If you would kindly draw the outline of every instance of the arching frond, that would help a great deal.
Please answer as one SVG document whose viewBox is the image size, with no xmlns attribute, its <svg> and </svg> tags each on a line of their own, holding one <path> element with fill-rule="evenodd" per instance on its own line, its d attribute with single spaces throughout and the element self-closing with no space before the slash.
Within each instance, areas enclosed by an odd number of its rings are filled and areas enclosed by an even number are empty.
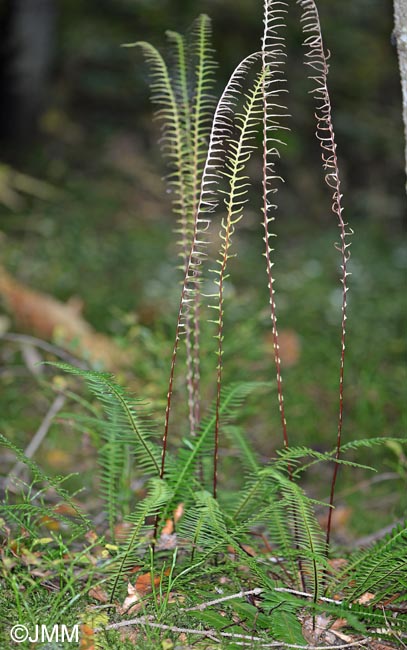
<svg viewBox="0 0 407 650">
<path fill-rule="evenodd" d="M 113 374 L 80 369 L 63 363 L 50 364 L 85 380 L 90 390 L 100 402 L 109 421 L 109 427 L 117 430 L 118 440 L 132 443 L 135 456 L 139 460 L 140 466 L 146 473 L 159 474 L 159 464 L 156 450 L 150 439 L 157 434 L 146 412 L 146 405 L 144 401 L 131 397 L 128 392 L 115 381 Z"/>
<path fill-rule="evenodd" d="M 227 190 L 220 190 L 224 196 L 224 203 L 226 210 L 226 216 L 222 217 L 220 237 L 221 241 L 220 253 L 217 262 L 218 268 L 211 270 L 216 275 L 215 284 L 217 288 L 212 297 L 215 301 L 209 306 L 217 311 L 217 317 L 212 322 L 216 323 L 217 353 L 217 412 L 219 413 L 222 382 L 223 361 L 224 315 L 224 288 L 227 277 L 228 260 L 230 259 L 232 239 L 237 223 L 241 220 L 249 186 L 249 178 L 244 171 L 255 147 L 253 143 L 262 114 L 262 98 L 265 72 L 258 74 L 253 85 L 246 94 L 242 112 L 236 114 L 235 119 L 236 136 L 228 139 L 228 150 L 224 166 L 219 172 L 219 180 L 224 179 L 227 183 Z M 215 498 L 217 493 L 218 450 L 219 444 L 219 420 L 217 416 L 215 424 L 214 462 L 213 479 L 213 493 Z"/>
<path fill-rule="evenodd" d="M 112 374 L 84 370 L 65 364 L 51 364 L 84 380 L 92 393 L 98 400 L 103 408 L 105 418 L 92 418 L 93 425 L 99 430 L 102 442 L 99 452 L 100 479 L 101 491 L 105 501 L 109 526 L 112 531 L 122 511 L 122 484 L 126 479 L 128 473 L 129 459 L 134 457 L 138 467 L 147 475 L 159 475 L 159 461 L 160 453 L 158 447 L 153 444 L 152 437 L 156 436 L 157 432 L 152 425 L 145 402 L 132 398 L 125 389 L 115 382 Z"/>
<path fill-rule="evenodd" d="M 187 173 L 188 151 L 185 139 L 185 128 L 182 123 L 178 104 L 167 65 L 159 51 L 149 43 L 142 41 L 126 45 L 126 47 L 140 47 L 150 68 L 151 81 L 150 85 L 152 102 L 157 105 L 156 118 L 160 120 L 162 132 L 160 144 L 164 155 L 170 165 L 170 173 L 168 181 L 175 195 L 175 209 L 180 215 L 182 231 L 182 245 L 188 249 L 187 231 L 188 227 L 186 222 L 188 209 Z"/>
<path fill-rule="evenodd" d="M 241 84 L 260 54 L 256 53 L 243 60 L 234 71 L 217 105 L 213 120 L 208 151 L 200 188 L 200 194 L 197 213 L 194 223 L 194 229 L 190 254 L 186 266 L 186 270 L 179 305 L 175 337 L 171 361 L 164 429 L 161 468 L 161 475 L 164 475 L 165 468 L 175 369 L 180 338 L 187 327 L 191 307 L 195 302 L 197 289 L 201 274 L 201 264 L 206 255 L 207 238 L 206 233 L 210 224 L 210 216 L 217 207 L 219 200 L 215 190 L 219 180 L 219 173 L 223 159 L 224 145 L 224 140 L 231 132 L 231 117 L 240 95 Z"/>
</svg>

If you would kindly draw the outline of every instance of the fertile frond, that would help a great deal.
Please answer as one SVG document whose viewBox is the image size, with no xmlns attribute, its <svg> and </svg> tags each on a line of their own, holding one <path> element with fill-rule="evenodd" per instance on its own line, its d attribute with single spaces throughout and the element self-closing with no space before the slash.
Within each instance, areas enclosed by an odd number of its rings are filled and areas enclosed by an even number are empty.
<svg viewBox="0 0 407 650">
<path fill-rule="evenodd" d="M 214 83 L 214 72 L 217 67 L 213 57 L 213 51 L 211 45 L 211 22 L 207 15 L 200 15 L 193 27 L 190 45 L 193 91 L 191 107 L 191 171 L 193 228 L 194 232 L 198 214 L 198 204 L 203 171 L 206 158 L 215 102 L 212 94 Z M 192 320 L 194 329 L 192 354 L 188 355 L 192 357 L 192 369 L 188 368 L 187 382 L 189 387 L 189 407 L 191 427 L 191 434 L 194 436 L 200 420 L 200 359 L 199 355 L 200 321 L 199 317 L 200 305 L 200 291 L 197 283 L 193 306 L 186 319 L 186 328 L 188 332 L 188 323 Z M 194 277 L 198 280 L 199 276 L 197 270 Z"/>
<path fill-rule="evenodd" d="M 231 138 L 233 122 L 233 116 L 236 105 L 239 101 L 243 82 L 251 67 L 259 56 L 258 52 L 243 60 L 234 71 L 218 103 L 213 120 L 208 150 L 200 190 L 199 202 L 192 247 L 190 255 L 181 299 L 179 319 L 182 324 L 196 289 L 196 279 L 200 272 L 200 267 L 206 253 L 205 248 L 207 243 L 205 234 L 210 224 L 210 214 L 214 212 L 219 202 L 219 197 L 216 187 L 222 179 L 222 175 L 227 176 L 222 166 L 224 160 L 226 143 Z M 239 155 L 244 155 L 242 150 Z"/>
<path fill-rule="evenodd" d="M 168 386 L 163 442 L 161 469 L 161 476 L 164 475 L 173 389 L 175 368 L 180 338 L 183 332 L 188 331 L 190 310 L 192 305 L 196 305 L 198 286 L 201 274 L 201 266 L 206 254 L 207 239 L 206 234 L 210 224 L 209 214 L 215 210 L 219 200 L 213 187 L 219 183 L 219 172 L 223 159 L 225 138 L 231 133 L 231 116 L 239 99 L 242 82 L 259 55 L 254 53 L 242 61 L 234 71 L 218 103 L 213 120 L 207 156 L 200 186 L 200 193 L 198 207 L 194 224 L 191 250 L 186 265 L 186 270 L 183 284 L 178 312 L 175 338 L 171 360 L 170 374 Z M 198 347 L 195 339 L 195 349 L 198 353 Z"/>
<path fill-rule="evenodd" d="M 191 152 L 191 106 L 188 56 L 187 49 L 184 36 L 171 30 L 167 30 L 166 34 L 168 39 L 173 47 L 174 54 L 173 55 L 175 64 L 171 77 L 171 81 L 178 110 L 181 127 L 185 135 L 185 139 L 187 150 Z"/>
<path fill-rule="evenodd" d="M 222 190 L 226 212 L 226 216 L 222 218 L 222 228 L 220 234 L 221 244 L 220 253 L 217 263 L 219 268 L 212 270 L 216 277 L 215 282 L 217 289 L 213 295 L 216 303 L 209 305 L 217 311 L 217 317 L 213 322 L 217 325 L 216 336 L 218 342 L 217 349 L 218 362 L 217 369 L 217 411 L 219 411 L 222 382 L 224 323 L 224 287 L 227 277 L 227 269 L 233 234 L 237 223 L 241 220 L 249 186 L 248 177 L 245 173 L 246 167 L 254 149 L 253 142 L 262 113 L 262 101 L 263 85 L 265 73 L 261 72 L 256 78 L 253 86 L 247 93 L 245 103 L 241 112 L 235 115 L 236 136 L 228 140 L 229 149 L 224 168 L 220 170 L 219 177 L 227 180 L 227 190 Z M 213 489 L 214 498 L 217 492 L 217 475 L 219 436 L 219 420 L 217 416 L 215 426 Z"/>
<path fill-rule="evenodd" d="M 190 245 L 190 233 L 191 229 L 190 216 L 191 210 L 190 181 L 188 175 L 190 163 L 189 158 L 190 154 L 187 138 L 187 125 L 185 121 L 185 116 L 188 108 L 185 104 L 186 65 L 185 58 L 184 43 L 181 36 L 173 32 L 169 32 L 169 38 L 175 42 L 177 57 L 175 91 L 167 65 L 159 51 L 149 43 L 142 41 L 130 45 L 140 47 L 149 66 L 151 79 L 150 86 L 152 102 L 157 105 L 156 117 L 160 120 L 162 132 L 161 143 L 162 152 L 170 167 L 170 173 L 167 180 L 174 195 L 174 211 L 179 215 L 181 238 L 181 255 L 185 265 Z"/>
<path fill-rule="evenodd" d="M 158 51 L 146 42 L 137 43 L 142 49 L 151 68 L 151 84 L 152 98 L 159 106 L 158 116 L 162 121 L 163 135 L 162 142 L 164 154 L 171 164 L 171 171 L 168 180 L 175 197 L 174 210 L 179 219 L 180 251 L 183 272 L 187 274 L 188 260 L 195 231 L 200 186 L 207 150 L 209 134 L 214 106 L 213 90 L 215 65 L 211 43 L 210 19 L 202 14 L 195 23 L 187 40 L 176 32 L 168 31 L 167 36 L 173 48 L 174 70 L 171 77 L 165 62 Z M 186 339 L 187 384 L 190 428 L 191 435 L 195 435 L 199 420 L 199 404 L 200 362 L 198 353 L 200 332 L 199 319 L 199 295 L 198 284 L 199 274 L 196 269 L 194 280 L 195 299 L 191 315 L 186 316 L 184 323 Z"/>
<path fill-rule="evenodd" d="M 344 221 L 342 214 L 343 210 L 340 178 L 336 147 L 335 135 L 333 127 L 331 103 L 327 82 L 329 68 L 328 63 L 329 53 L 325 54 L 318 11 L 314 0 L 297 0 L 303 11 L 301 21 L 305 37 L 304 44 L 307 49 L 305 56 L 307 65 L 312 69 L 311 78 L 317 85 L 313 91 L 317 104 L 316 118 L 317 124 L 316 136 L 321 145 L 323 167 L 326 173 L 325 179 L 332 192 L 332 211 L 337 219 L 340 235 L 340 244 L 335 244 L 341 255 L 342 308 L 341 327 L 341 348 L 339 378 L 339 406 L 336 456 L 337 460 L 341 454 L 342 437 L 344 390 L 344 373 L 347 309 L 347 279 L 350 274 L 348 267 L 350 255 L 348 238 L 353 232 Z M 330 505 L 333 506 L 338 465 L 334 465 L 331 487 Z M 326 543 L 329 548 L 331 524 L 332 507 L 328 519 Z"/>
<path fill-rule="evenodd" d="M 208 16 L 202 14 L 193 26 L 190 47 L 194 72 L 192 79 L 194 83 L 191 110 L 192 165 L 193 191 L 193 209 L 196 214 L 199 197 L 200 182 L 202 177 L 203 167 L 206 159 L 208 143 L 215 105 L 214 96 L 213 98 L 214 75 L 217 65 L 213 57 L 213 50 L 211 46 L 211 22 Z"/>
<path fill-rule="evenodd" d="M 110 598 L 110 602 L 113 602 L 114 596 L 119 582 L 125 573 L 136 564 L 138 547 L 137 545 L 143 532 L 146 518 L 157 516 L 160 511 L 170 500 L 173 494 L 171 490 L 166 483 L 160 479 L 155 478 L 150 480 L 147 496 L 138 505 L 133 513 L 127 519 L 132 525 L 131 530 L 125 543 L 120 549 L 118 554 L 111 568 L 112 576 L 112 586 Z"/>
<path fill-rule="evenodd" d="M 288 129 L 281 123 L 281 118 L 288 117 L 286 106 L 281 104 L 279 98 L 282 93 L 287 92 L 286 83 L 283 68 L 286 56 L 285 49 L 285 41 L 281 31 L 286 25 L 287 3 L 282 1 L 265 0 L 264 7 L 264 30 L 262 42 L 262 60 L 263 72 L 269 72 L 264 78 L 263 87 L 263 203 L 262 207 L 265 249 L 266 269 L 268 284 L 272 326 L 274 357 L 276 371 L 278 400 L 282 429 L 284 445 L 288 446 L 287 426 L 285 414 L 278 332 L 273 269 L 272 254 L 274 250 L 271 246 L 270 241 L 275 234 L 270 230 L 271 224 L 275 220 L 274 213 L 278 206 L 270 199 L 278 190 L 277 183 L 283 180 L 276 171 L 276 162 L 280 157 L 280 147 L 285 144 L 281 139 L 281 132 Z"/>
</svg>

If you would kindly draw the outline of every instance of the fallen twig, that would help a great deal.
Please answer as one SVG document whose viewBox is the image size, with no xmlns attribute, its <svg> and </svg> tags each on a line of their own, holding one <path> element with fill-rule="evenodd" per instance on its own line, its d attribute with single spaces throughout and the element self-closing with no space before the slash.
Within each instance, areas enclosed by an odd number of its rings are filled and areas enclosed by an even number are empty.
<svg viewBox="0 0 407 650">
<path fill-rule="evenodd" d="M 50 353 L 67 362 L 84 369 L 88 369 L 89 365 L 60 347 L 36 337 L 28 335 L 12 333 L 8 333 L 0 335 L 0 340 L 12 342 L 20 344 L 28 344 Z"/>
<path fill-rule="evenodd" d="M 219 642 L 219 637 L 233 639 L 239 644 L 242 645 L 239 641 L 252 643 L 253 641 L 260 642 L 261 647 L 274 648 L 286 648 L 296 650 L 321 650 L 321 646 L 302 645 L 285 643 L 280 641 L 274 641 L 270 643 L 264 643 L 263 639 L 257 636 L 211 630 L 199 630 L 188 628 L 168 625 L 155 622 L 150 616 L 144 616 L 108 625 L 102 628 L 97 628 L 93 631 L 96 633 L 109 630 L 114 630 L 133 625 L 145 625 L 154 628 L 172 632 L 199 635 L 209 638 L 215 642 Z M 353 647 L 360 647 L 369 642 L 369 638 L 353 642 L 339 645 L 322 646 L 326 650 L 338 650 Z"/>
<path fill-rule="evenodd" d="M 226 601 L 251 595 L 259 595 L 265 591 L 261 588 L 254 588 L 253 590 L 243 591 L 213 600 L 201 603 L 196 606 L 182 610 L 182 612 L 201 611 L 209 607 Z M 313 595 L 306 592 L 296 590 L 282 587 L 276 587 L 272 589 L 277 592 L 288 593 L 307 598 L 313 598 Z M 325 597 L 320 597 L 321 602 L 322 601 L 340 605 L 343 601 L 336 600 Z"/>
<path fill-rule="evenodd" d="M 261 594 L 264 590 L 260 588 L 255 588 L 248 591 L 243 591 L 217 599 L 201 603 L 196 606 L 182 610 L 182 612 L 201 611 L 209 607 L 219 603 L 238 598 L 242 598 L 249 595 L 257 595 Z"/>
</svg>

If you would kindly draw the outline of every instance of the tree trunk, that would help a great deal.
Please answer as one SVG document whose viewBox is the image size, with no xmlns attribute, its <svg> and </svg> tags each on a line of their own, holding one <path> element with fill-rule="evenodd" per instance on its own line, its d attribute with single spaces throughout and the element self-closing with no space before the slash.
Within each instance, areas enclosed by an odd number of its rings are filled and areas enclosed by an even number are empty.
<svg viewBox="0 0 407 650">
<path fill-rule="evenodd" d="M 56 0 L 0 0 L 0 134 L 4 139 L 29 138 L 35 128 L 37 118 L 45 101 L 52 61 L 56 21 Z"/>
<path fill-rule="evenodd" d="M 397 43 L 398 54 L 403 98 L 403 116 L 405 131 L 405 145 L 406 167 L 406 175 L 407 173 L 407 0 L 394 0 L 395 28 L 394 33 Z"/>
</svg>

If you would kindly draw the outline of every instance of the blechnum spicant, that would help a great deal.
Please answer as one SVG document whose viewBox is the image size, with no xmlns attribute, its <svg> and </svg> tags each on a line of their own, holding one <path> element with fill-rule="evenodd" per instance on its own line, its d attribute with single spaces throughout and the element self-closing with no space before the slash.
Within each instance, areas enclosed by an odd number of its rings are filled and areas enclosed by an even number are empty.
<svg viewBox="0 0 407 650">
<path fill-rule="evenodd" d="M 217 212 L 221 211 L 220 249 L 215 268 L 208 269 L 215 277 L 215 290 L 210 296 L 210 306 L 215 312 L 217 348 L 216 393 L 213 462 L 213 497 L 217 496 L 217 485 L 224 342 L 224 299 L 233 235 L 244 214 L 250 183 L 246 165 L 258 148 L 258 133 L 262 130 L 262 194 L 261 207 L 264 232 L 265 256 L 276 373 L 277 393 L 284 448 L 290 448 L 284 402 L 273 271 L 272 225 L 277 207 L 274 201 L 281 178 L 278 171 L 278 160 L 283 146 L 282 133 L 288 129 L 288 111 L 283 98 L 287 91 L 284 67 L 286 57 L 284 32 L 289 5 L 283 1 L 265 0 L 264 5 L 264 30 L 260 51 L 250 55 L 237 66 L 216 106 L 212 117 L 213 98 L 211 94 L 215 66 L 210 45 L 210 22 L 204 14 L 197 20 L 189 40 L 174 32 L 166 33 L 173 48 L 173 68 L 170 72 L 160 53 L 148 43 L 141 42 L 134 44 L 141 48 L 150 66 L 152 99 L 158 106 L 156 116 L 162 121 L 162 148 L 171 168 L 168 181 L 175 193 L 174 210 L 179 217 L 180 249 L 184 272 L 168 389 L 160 477 L 164 479 L 176 360 L 181 338 L 185 334 L 187 366 L 186 381 L 187 386 L 190 432 L 194 437 L 200 423 L 199 362 L 199 309 L 208 238 L 216 221 Z M 342 217 L 342 199 L 329 93 L 327 85 L 328 67 L 316 3 L 312 0 L 297 0 L 302 12 L 306 66 L 310 67 L 316 102 L 317 138 L 320 142 L 326 181 L 332 191 L 332 209 L 340 230 L 341 279 L 343 294 L 342 306 L 338 433 L 335 459 L 340 457 L 343 418 L 344 374 L 349 245 L 347 238 L 351 233 Z M 329 504 L 333 505 L 338 463 L 335 463 Z M 332 507 L 330 509 L 326 540 L 329 545 Z M 246 88 L 247 82 L 254 74 L 254 81 Z"/>
<path fill-rule="evenodd" d="M 321 147 L 325 179 L 331 191 L 332 214 L 339 227 L 340 280 L 342 284 L 342 310 L 340 328 L 339 401 L 336 444 L 330 452 L 323 453 L 300 446 L 291 439 L 285 411 L 275 296 L 273 230 L 280 178 L 279 159 L 284 147 L 284 131 L 289 128 L 289 115 L 284 99 L 287 92 L 285 72 L 286 53 L 284 32 L 291 5 L 283 1 L 264 1 L 264 31 L 260 50 L 249 55 L 236 67 L 218 101 L 213 97 L 216 65 L 211 44 L 210 18 L 200 15 L 186 38 L 175 32 L 167 32 L 170 51 L 170 67 L 156 48 L 144 41 L 132 44 L 142 51 L 150 69 L 152 98 L 162 130 L 161 146 L 169 168 L 168 183 L 172 193 L 182 271 L 181 290 L 169 376 L 163 434 L 150 423 L 145 404 L 135 401 L 110 375 L 57 364 L 64 370 L 83 377 L 105 412 L 100 424 L 101 487 L 112 537 L 116 523 L 125 517 L 121 487 L 131 457 L 149 480 L 146 498 L 136 505 L 128 504 L 131 529 L 126 543 L 120 543 L 111 563 L 110 600 L 115 600 L 123 578 L 135 565 L 143 565 L 147 541 L 153 554 L 166 548 L 160 533 L 181 502 L 185 513 L 177 523 L 177 544 L 190 565 L 177 574 L 178 585 L 219 570 L 221 560 L 234 548 L 237 564 L 248 566 L 270 612 L 269 626 L 275 639 L 302 645 L 304 641 L 297 613 L 305 608 L 342 617 L 364 634 L 373 627 L 390 626 L 378 604 L 386 597 L 400 600 L 406 583 L 405 562 L 400 559 L 400 549 L 407 539 L 407 527 L 401 526 L 371 548 L 356 554 L 347 567 L 335 571 L 329 563 L 331 527 L 337 475 L 339 464 L 358 465 L 343 458 L 343 452 L 383 443 L 383 438 L 342 443 L 349 248 L 350 229 L 344 221 L 336 147 L 327 82 L 328 67 L 315 0 L 298 0 L 304 37 L 305 64 L 310 71 L 316 105 L 316 135 Z M 281 422 L 280 449 L 268 464 L 260 463 L 246 435 L 233 421 L 241 403 L 261 385 L 256 381 L 223 386 L 225 292 L 235 231 L 240 226 L 251 183 L 247 165 L 252 156 L 260 156 L 262 171 L 261 195 L 258 204 L 262 232 L 272 332 L 276 381 L 260 387 L 274 392 Z M 327 531 L 321 529 L 314 513 L 315 501 L 308 497 L 298 482 L 303 472 L 318 461 L 334 463 L 329 493 Z M 202 305 L 209 305 L 216 339 L 216 360 L 213 371 L 213 406 L 203 410 L 200 385 Z M 218 484 L 219 444 L 226 435 L 238 447 L 245 480 L 241 490 L 224 498 Z M 175 450 L 171 442 L 175 371 L 186 376 L 187 435 Z M 252 542 L 251 531 L 262 530 L 277 552 L 273 567 L 247 553 L 245 545 Z M 219 239 L 219 254 L 214 264 L 209 262 L 208 245 Z M 178 354 L 185 341 L 186 371 L 177 367 Z M 368 591 L 376 594 L 367 607 L 355 600 Z M 98 427 L 93 408 L 83 422 Z M 211 277 L 213 289 L 209 295 L 202 293 Z M 402 620 L 392 618 L 392 626 L 403 628 Z"/>
</svg>

